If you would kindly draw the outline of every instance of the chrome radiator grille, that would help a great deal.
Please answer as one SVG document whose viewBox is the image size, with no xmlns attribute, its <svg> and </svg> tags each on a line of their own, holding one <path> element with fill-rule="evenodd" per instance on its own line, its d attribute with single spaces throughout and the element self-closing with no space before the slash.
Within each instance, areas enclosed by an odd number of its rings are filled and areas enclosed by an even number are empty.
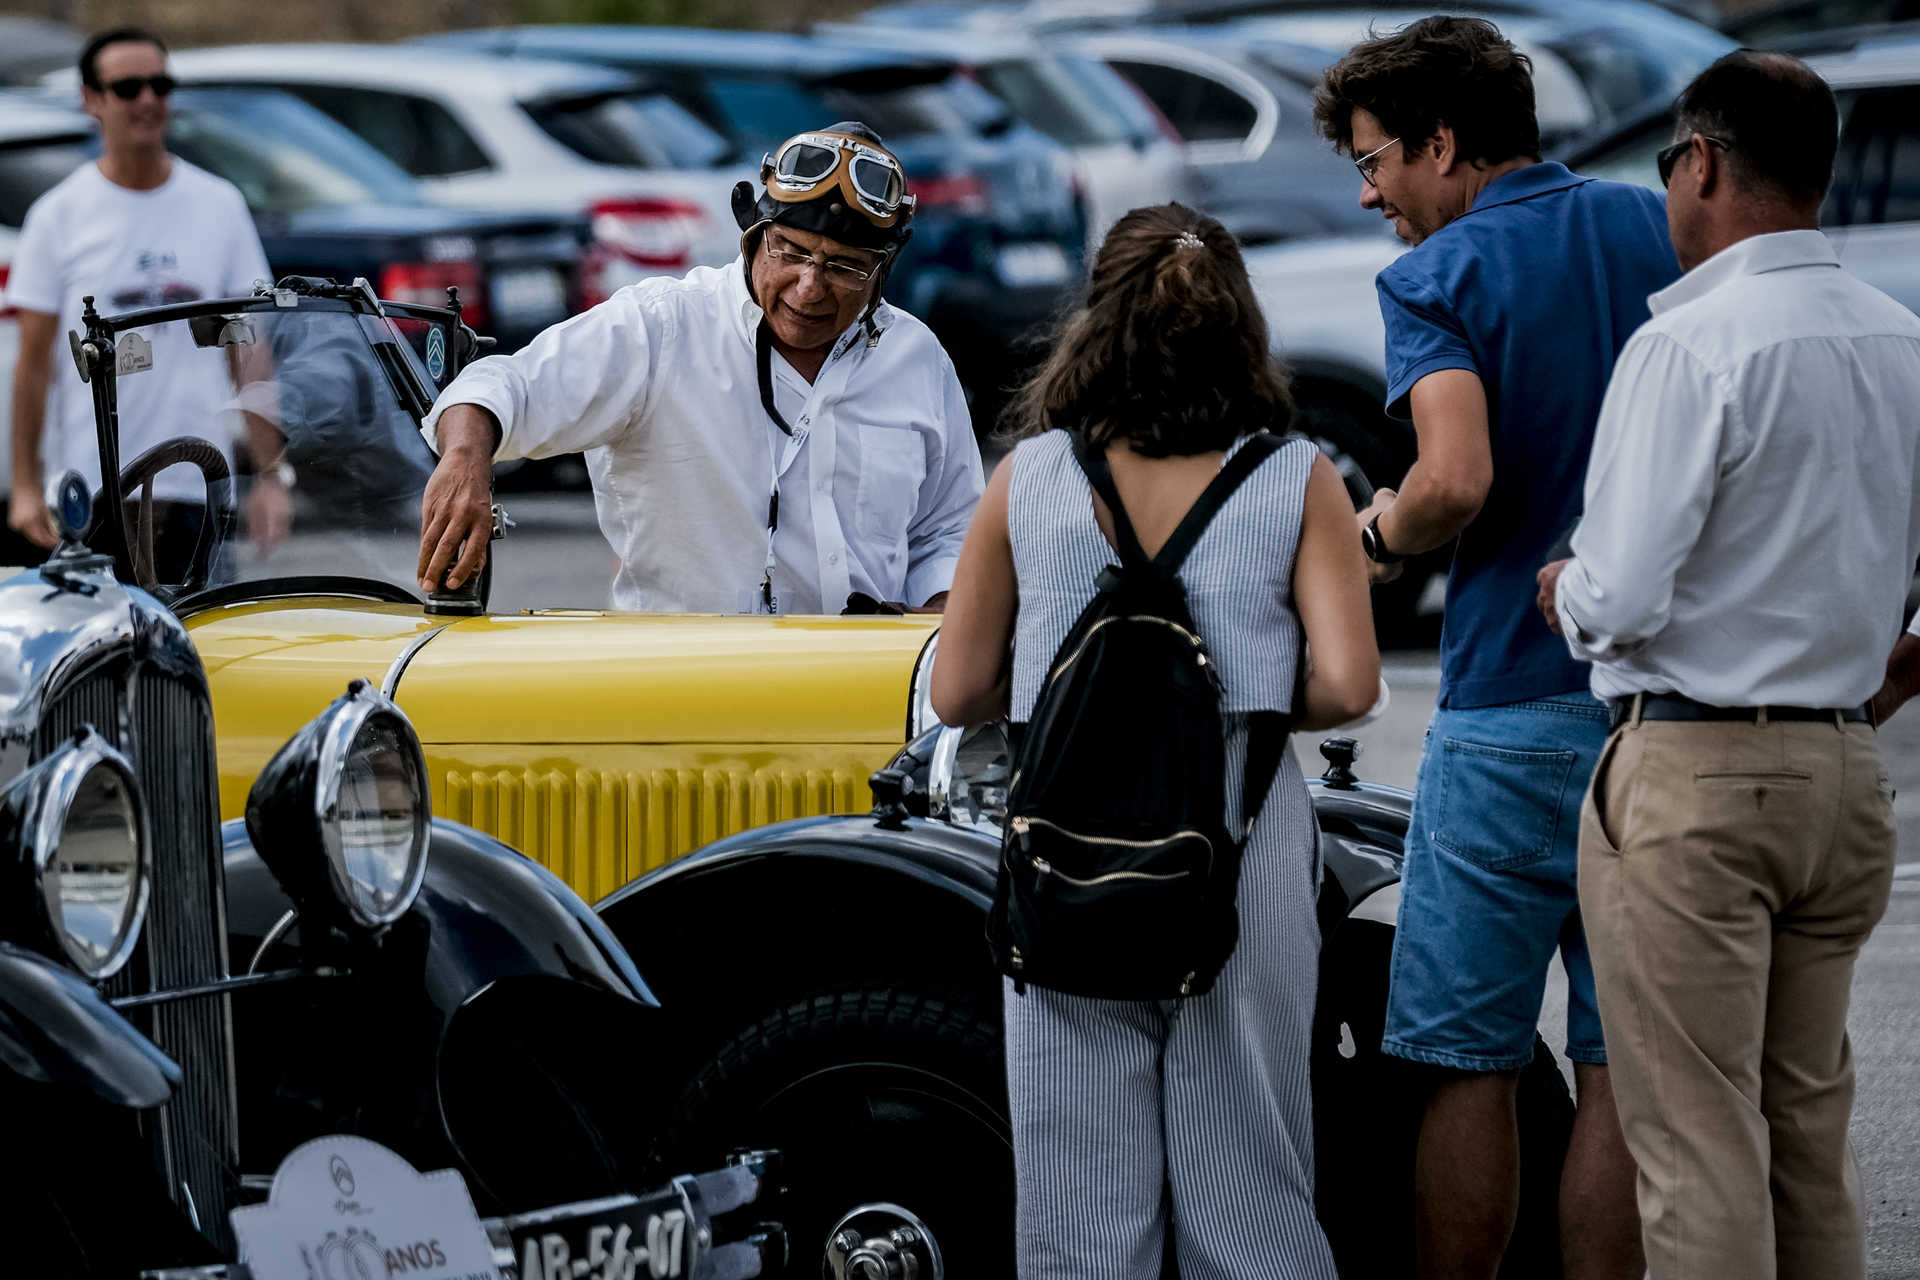
<svg viewBox="0 0 1920 1280">
<path fill-rule="evenodd" d="M 36 759 L 88 722 L 132 760 L 150 809 L 151 890 L 145 936 L 133 962 L 109 983 L 109 996 L 181 989 L 224 976 L 227 967 L 213 734 L 209 704 L 199 689 L 153 668 L 119 663 L 89 672 L 49 701 L 40 730 Z M 184 1070 L 182 1087 L 160 1114 L 154 1138 L 175 1199 L 188 1195 L 204 1233 L 224 1247 L 229 1246 L 227 1174 L 236 1161 L 232 1051 L 227 998 L 193 997 L 140 1010 L 134 1021 Z"/>
</svg>

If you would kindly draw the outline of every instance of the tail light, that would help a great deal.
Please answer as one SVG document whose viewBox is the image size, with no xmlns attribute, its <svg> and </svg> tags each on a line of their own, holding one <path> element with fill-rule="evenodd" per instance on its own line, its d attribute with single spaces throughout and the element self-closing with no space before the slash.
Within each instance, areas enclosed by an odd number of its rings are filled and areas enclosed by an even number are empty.
<svg viewBox="0 0 1920 1280">
<path fill-rule="evenodd" d="M 0 319 L 11 319 L 17 315 L 17 310 L 4 297 L 0 297 Z M 10 264 L 0 264 L 0 294 L 4 294 L 10 279 Z"/>
<path fill-rule="evenodd" d="M 381 272 L 377 292 L 382 299 L 436 306 L 446 306 L 448 286 L 457 287 L 462 305 L 462 321 L 477 329 L 484 327 L 488 319 L 487 299 L 484 291 L 482 273 L 478 264 L 470 261 L 421 263 L 396 263 L 387 265 Z"/>
<path fill-rule="evenodd" d="M 977 214 L 986 212 L 990 204 L 989 191 L 983 179 L 976 174 L 962 174 L 957 176 L 911 180 L 908 184 L 908 192 L 917 198 L 916 214 L 934 208 L 953 210 L 962 213 Z"/>
<path fill-rule="evenodd" d="M 691 266 L 695 244 L 703 229 L 706 215 L 700 206 L 683 200 L 655 198 L 598 200 L 589 209 L 594 240 L 625 260 L 643 267 L 659 270 L 683 270 Z"/>
</svg>

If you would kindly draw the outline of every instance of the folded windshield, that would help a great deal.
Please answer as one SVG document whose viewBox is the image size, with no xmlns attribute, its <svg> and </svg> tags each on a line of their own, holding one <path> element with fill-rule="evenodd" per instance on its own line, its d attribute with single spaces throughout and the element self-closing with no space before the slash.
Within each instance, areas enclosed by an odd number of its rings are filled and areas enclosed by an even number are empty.
<svg viewBox="0 0 1920 1280">
<path fill-rule="evenodd" d="M 136 575 L 172 595 L 248 580 L 315 575 L 369 577 L 412 591 L 416 576 L 420 497 L 435 460 L 419 433 L 419 421 L 449 373 L 450 324 L 367 315 L 338 300 L 301 299 L 293 307 L 201 312 L 127 329 L 114 339 L 120 462 L 128 551 Z"/>
</svg>

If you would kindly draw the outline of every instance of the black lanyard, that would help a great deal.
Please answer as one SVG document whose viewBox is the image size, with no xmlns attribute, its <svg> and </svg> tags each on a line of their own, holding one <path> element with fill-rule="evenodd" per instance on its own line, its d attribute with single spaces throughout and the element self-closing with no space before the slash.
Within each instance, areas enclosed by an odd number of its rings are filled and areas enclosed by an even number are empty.
<svg viewBox="0 0 1920 1280">
<path fill-rule="evenodd" d="M 756 348 L 759 390 L 763 407 L 773 422 L 791 441 L 794 435 L 793 429 L 776 407 L 774 397 L 771 362 L 772 356 L 772 333 L 766 321 L 762 319 L 756 332 Z M 772 588 L 773 540 L 778 528 L 780 499 L 779 478 L 786 468 L 776 461 L 767 514 L 768 545 L 767 560 L 761 586 L 762 599 L 769 613 L 777 612 Z"/>
</svg>

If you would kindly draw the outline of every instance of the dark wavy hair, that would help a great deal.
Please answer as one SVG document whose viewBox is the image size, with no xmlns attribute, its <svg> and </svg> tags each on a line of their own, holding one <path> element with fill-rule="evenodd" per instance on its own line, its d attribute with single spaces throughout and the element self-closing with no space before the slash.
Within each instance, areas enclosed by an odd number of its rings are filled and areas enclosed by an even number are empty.
<svg viewBox="0 0 1920 1280">
<path fill-rule="evenodd" d="M 1176 203 L 1132 210 L 1109 229 L 1094 264 L 1085 302 L 1059 325 L 1043 364 L 1016 394 L 1003 421 L 1015 440 L 1063 427 L 1096 447 L 1123 441 L 1145 457 L 1192 455 L 1226 448 L 1242 436 L 1264 429 L 1284 433 L 1294 417 L 1286 376 L 1270 352 L 1268 326 L 1254 296 L 1238 244 L 1217 220 Z"/>
<path fill-rule="evenodd" d="M 1341 152 L 1352 153 L 1352 110 L 1365 109 L 1410 152 L 1433 137 L 1442 123 L 1451 128 L 1463 158 L 1496 164 L 1518 157 L 1539 158 L 1540 143 L 1530 62 L 1492 23 L 1478 18 L 1437 15 L 1417 20 L 1387 35 L 1372 35 L 1327 69 L 1314 95 L 1314 118 L 1320 133 Z"/>
</svg>

